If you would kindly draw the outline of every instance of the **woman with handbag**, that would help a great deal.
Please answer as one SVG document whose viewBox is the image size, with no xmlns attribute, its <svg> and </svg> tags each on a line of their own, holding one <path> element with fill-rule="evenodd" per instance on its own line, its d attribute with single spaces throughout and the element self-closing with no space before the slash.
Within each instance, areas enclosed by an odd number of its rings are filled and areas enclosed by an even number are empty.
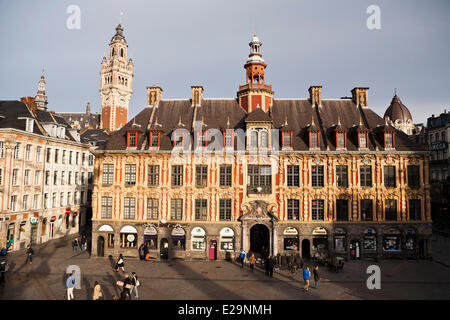
<svg viewBox="0 0 450 320">
<path fill-rule="evenodd" d="M 122 268 L 122 271 L 125 272 L 124 267 L 124 260 L 122 254 L 121 255 L 120 253 L 119 258 L 116 265 L 116 272 L 120 271 L 119 270 L 119 268 Z"/>
<path fill-rule="evenodd" d="M 139 298 L 138 295 L 138 289 L 137 289 L 140 285 L 140 283 L 137 276 L 135 272 L 132 272 L 131 285 L 130 295 L 133 291 L 134 288 L 135 292 L 135 298 Z"/>
</svg>

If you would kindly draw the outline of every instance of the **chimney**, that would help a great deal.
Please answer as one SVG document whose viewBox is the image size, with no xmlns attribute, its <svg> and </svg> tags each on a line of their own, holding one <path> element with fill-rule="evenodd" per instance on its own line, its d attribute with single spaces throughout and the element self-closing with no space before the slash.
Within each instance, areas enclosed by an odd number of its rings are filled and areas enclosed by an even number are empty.
<svg viewBox="0 0 450 320">
<path fill-rule="evenodd" d="M 362 107 L 368 107 L 368 89 L 370 88 L 364 87 L 355 87 L 355 88 L 351 90 L 352 95 L 352 99 L 356 105 L 360 105 Z"/>
<path fill-rule="evenodd" d="M 203 87 L 201 86 L 191 86 L 192 92 L 192 106 L 201 106 L 201 102 L 203 98 Z"/>
<path fill-rule="evenodd" d="M 34 116 L 36 114 L 37 106 L 36 102 L 34 97 L 27 96 L 29 97 L 21 97 L 20 101 L 26 104 L 32 112 Z"/>
<path fill-rule="evenodd" d="M 89 115 L 90 115 L 91 112 L 90 107 L 90 103 L 89 101 L 86 107 L 86 114 Z"/>
<path fill-rule="evenodd" d="M 153 106 L 157 107 L 162 98 L 162 93 L 163 91 L 161 87 L 157 86 L 149 86 L 151 87 L 147 87 L 147 105 L 148 107 Z"/>
<path fill-rule="evenodd" d="M 310 94 L 310 100 L 311 104 L 319 106 L 319 104 L 320 106 L 322 101 L 321 94 L 322 86 L 310 86 L 310 87 L 308 90 Z"/>
</svg>

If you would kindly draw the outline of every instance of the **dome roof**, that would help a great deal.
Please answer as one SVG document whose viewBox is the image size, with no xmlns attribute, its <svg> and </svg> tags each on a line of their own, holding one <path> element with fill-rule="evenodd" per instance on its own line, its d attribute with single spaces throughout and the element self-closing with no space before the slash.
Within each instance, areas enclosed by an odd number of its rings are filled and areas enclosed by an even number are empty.
<svg viewBox="0 0 450 320">
<path fill-rule="evenodd" d="M 397 95 L 395 94 L 392 100 L 390 105 L 387 109 L 385 113 L 383 118 L 389 117 L 390 120 L 394 122 L 398 120 L 405 122 L 409 120 L 413 121 L 412 120 L 412 117 L 410 112 L 407 107 L 403 104 Z"/>
</svg>

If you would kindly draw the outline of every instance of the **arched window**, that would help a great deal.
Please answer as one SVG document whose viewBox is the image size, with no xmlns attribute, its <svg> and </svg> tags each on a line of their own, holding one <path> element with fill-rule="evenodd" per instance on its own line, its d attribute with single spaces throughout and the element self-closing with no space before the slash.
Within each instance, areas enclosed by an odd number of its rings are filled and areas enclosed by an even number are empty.
<svg viewBox="0 0 450 320">
<path fill-rule="evenodd" d="M 123 47 L 120 51 L 121 58 L 122 57 L 124 57 L 124 52 Z"/>
<path fill-rule="evenodd" d="M 115 54 L 115 51 L 113 47 L 112 49 L 112 56 L 116 55 Z"/>
</svg>

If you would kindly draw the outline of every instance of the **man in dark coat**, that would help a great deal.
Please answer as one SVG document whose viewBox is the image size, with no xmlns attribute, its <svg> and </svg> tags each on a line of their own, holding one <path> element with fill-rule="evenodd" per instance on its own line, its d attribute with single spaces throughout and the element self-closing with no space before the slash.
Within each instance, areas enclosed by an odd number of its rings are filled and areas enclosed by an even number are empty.
<svg viewBox="0 0 450 320">
<path fill-rule="evenodd" d="M 127 295 L 128 297 L 128 299 L 131 300 L 131 293 L 130 291 L 131 287 L 132 283 L 132 279 L 130 278 L 128 274 L 126 274 L 123 286 L 122 296 L 124 299 Z M 128 289 L 127 286 L 128 285 L 130 286 Z"/>
<path fill-rule="evenodd" d="M 269 276 L 272 277 L 273 277 L 273 273 L 274 267 L 276 263 L 275 257 L 271 256 L 268 258 L 269 272 Z"/>
<path fill-rule="evenodd" d="M 141 245 L 138 250 L 139 252 L 139 254 L 140 260 L 144 260 L 145 255 L 144 252 L 144 244 L 141 244 Z"/>
</svg>

